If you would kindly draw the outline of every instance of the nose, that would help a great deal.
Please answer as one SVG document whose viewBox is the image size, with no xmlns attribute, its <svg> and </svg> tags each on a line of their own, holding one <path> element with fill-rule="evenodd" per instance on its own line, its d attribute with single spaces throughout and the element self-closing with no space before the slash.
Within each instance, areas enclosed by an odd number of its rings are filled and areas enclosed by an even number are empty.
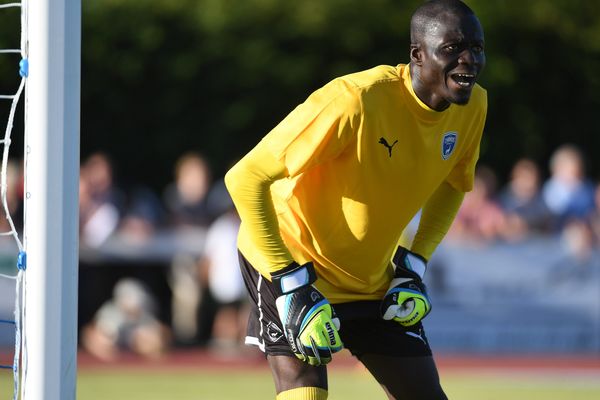
<svg viewBox="0 0 600 400">
<path fill-rule="evenodd" d="M 471 65 L 475 63 L 475 55 L 472 50 L 473 49 L 467 48 L 462 51 L 459 56 L 459 63 Z"/>
<path fill-rule="evenodd" d="M 460 54 L 458 60 L 459 64 L 474 65 L 482 65 L 484 61 L 484 57 L 483 53 L 472 48 L 465 48 Z"/>
</svg>

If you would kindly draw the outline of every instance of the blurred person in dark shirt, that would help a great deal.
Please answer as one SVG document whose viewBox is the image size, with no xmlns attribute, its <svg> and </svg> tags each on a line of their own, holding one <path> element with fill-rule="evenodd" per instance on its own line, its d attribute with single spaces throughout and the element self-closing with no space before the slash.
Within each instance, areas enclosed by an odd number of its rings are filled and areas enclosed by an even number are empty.
<svg viewBox="0 0 600 400">
<path fill-rule="evenodd" d="M 124 196 L 121 190 L 116 187 L 113 176 L 114 168 L 111 160 L 105 153 L 97 152 L 90 155 L 81 166 L 79 188 L 79 210 L 80 238 L 82 245 L 97 248 L 104 244 L 115 231 L 119 225 L 124 201 Z"/>
<path fill-rule="evenodd" d="M 172 323 L 176 340 L 181 343 L 190 344 L 198 343 L 198 337 L 207 335 L 199 333 L 198 318 L 198 310 L 202 307 L 206 308 L 209 304 L 201 305 L 207 295 L 206 288 L 202 287 L 198 271 L 198 266 L 207 230 L 211 224 L 219 215 L 222 210 L 219 193 L 227 193 L 223 189 L 219 190 L 219 185 L 212 185 L 212 172 L 208 161 L 200 154 L 194 151 L 183 154 L 177 161 L 174 168 L 174 180 L 166 187 L 163 198 L 166 209 L 169 228 L 172 229 L 178 244 L 178 249 L 173 257 L 170 270 L 169 282 L 173 293 L 172 304 Z"/>
<path fill-rule="evenodd" d="M 176 162 L 174 174 L 174 181 L 167 186 L 164 195 L 164 201 L 170 216 L 171 224 L 176 227 L 198 227 L 207 228 L 216 216 L 216 212 L 213 208 L 209 200 L 212 183 L 212 174 L 210 166 L 204 157 L 192 151 L 181 156 Z"/>
<path fill-rule="evenodd" d="M 130 245 L 133 244 L 141 245 L 148 242 L 164 225 L 164 210 L 159 197 L 150 189 L 142 185 L 135 185 L 128 194 L 124 215 L 118 229 L 119 239 Z"/>
<path fill-rule="evenodd" d="M 509 181 L 500 193 L 499 198 L 499 202 L 506 214 L 506 237 L 511 240 L 517 240 L 525 238 L 529 234 L 546 232 L 549 228 L 551 216 L 550 211 L 543 198 L 541 191 L 541 176 L 539 166 L 533 161 L 527 158 L 522 158 L 515 163 L 512 169 Z"/>
</svg>

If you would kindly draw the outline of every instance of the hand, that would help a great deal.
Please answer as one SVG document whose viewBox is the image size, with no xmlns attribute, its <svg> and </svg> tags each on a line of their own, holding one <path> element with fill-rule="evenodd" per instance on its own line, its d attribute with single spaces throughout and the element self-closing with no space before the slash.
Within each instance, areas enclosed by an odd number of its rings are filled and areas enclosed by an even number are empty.
<svg viewBox="0 0 600 400">
<path fill-rule="evenodd" d="M 279 272 L 271 274 L 273 284 L 278 295 L 276 302 L 278 313 L 284 328 L 284 334 L 292 350 L 299 359 L 313 366 L 323 365 L 331 361 L 333 353 L 340 351 L 343 347 L 339 334 L 340 324 L 329 301 L 312 285 L 316 280 L 316 274 L 312 263 L 307 263 L 301 266 L 295 262 Z"/>
<path fill-rule="evenodd" d="M 421 320 L 431 311 L 431 304 L 427 294 L 426 287 L 422 280 L 426 270 L 426 260 L 420 256 L 402 247 L 399 247 L 392 260 L 395 269 L 395 273 L 388 290 L 383 299 L 381 305 L 381 313 L 384 320 L 394 320 L 407 327 L 417 324 Z"/>
</svg>

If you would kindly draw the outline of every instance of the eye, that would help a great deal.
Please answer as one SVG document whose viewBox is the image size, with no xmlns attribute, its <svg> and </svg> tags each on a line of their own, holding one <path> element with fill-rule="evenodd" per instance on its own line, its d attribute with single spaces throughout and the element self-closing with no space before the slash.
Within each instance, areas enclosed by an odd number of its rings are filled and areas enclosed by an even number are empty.
<svg viewBox="0 0 600 400">
<path fill-rule="evenodd" d="M 482 45 L 476 45 L 472 47 L 472 50 L 477 53 L 483 53 L 484 49 Z"/>
<path fill-rule="evenodd" d="M 450 44 L 446 46 L 445 45 L 445 50 L 449 53 L 454 53 L 458 51 L 459 50 L 459 46 L 456 44 Z"/>
</svg>

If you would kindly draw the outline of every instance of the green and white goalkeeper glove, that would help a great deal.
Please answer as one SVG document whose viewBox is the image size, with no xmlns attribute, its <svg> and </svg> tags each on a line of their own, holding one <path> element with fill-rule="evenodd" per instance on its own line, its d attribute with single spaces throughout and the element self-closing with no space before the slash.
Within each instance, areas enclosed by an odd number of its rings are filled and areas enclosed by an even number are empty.
<svg viewBox="0 0 600 400">
<path fill-rule="evenodd" d="M 392 260 L 395 269 L 395 273 L 388 290 L 383 299 L 381 305 L 381 313 L 384 320 L 394 320 L 404 326 L 411 326 L 416 324 L 426 316 L 431 311 L 431 303 L 426 291 L 426 287 L 422 280 L 426 270 L 426 260 L 420 256 L 402 247 L 399 246 Z"/>
<path fill-rule="evenodd" d="M 301 265 L 293 263 L 284 269 L 271 274 L 272 279 L 277 295 L 276 304 L 279 316 L 284 328 L 284 334 L 292 350 L 299 359 L 313 366 L 323 365 L 331 361 L 333 353 L 340 351 L 344 347 L 339 335 L 340 323 L 329 301 L 312 285 L 317 278 L 312 262 Z"/>
</svg>

